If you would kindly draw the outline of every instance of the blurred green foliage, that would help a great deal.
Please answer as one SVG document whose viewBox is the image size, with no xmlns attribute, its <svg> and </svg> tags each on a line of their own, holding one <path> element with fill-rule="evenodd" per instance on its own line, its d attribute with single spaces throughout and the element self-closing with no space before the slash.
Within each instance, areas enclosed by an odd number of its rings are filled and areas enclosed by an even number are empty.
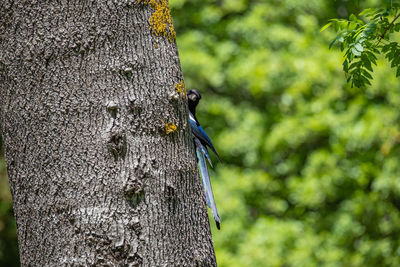
<svg viewBox="0 0 400 267">
<path fill-rule="evenodd" d="M 263 266 L 400 266 L 400 108 L 400 81 L 383 58 L 378 58 L 371 87 L 361 90 L 349 85 L 341 68 L 342 56 L 339 50 L 329 50 L 329 44 L 337 36 L 331 27 L 320 34 L 320 29 L 332 18 L 346 18 L 352 13 L 358 14 L 364 8 L 386 6 L 385 1 L 273 0 L 217 0 L 171 0 L 179 53 L 187 87 L 199 89 L 203 96 L 198 113 L 198 118 L 213 140 L 224 162 L 217 165 L 211 174 L 214 191 L 222 220 L 221 231 L 217 231 L 211 222 L 218 264 L 222 267 Z"/>
<path fill-rule="evenodd" d="M 8 180 L 4 156 L 1 156 L 0 161 L 0 266 L 9 267 L 14 267 L 20 266 L 19 262 L 19 258 L 17 244 L 16 227 L 15 220 L 13 216 L 12 207 L 12 203 Z M 1 149 L 0 154 L 4 155 L 2 147 L 2 140 L 0 136 L 0 145 Z"/>
<path fill-rule="evenodd" d="M 198 113 L 198 118 L 213 140 L 224 162 L 217 165 L 211 174 L 214 191 L 222 220 L 222 231 L 217 231 L 211 222 L 218 265 L 222 267 L 265 266 L 400 266 L 400 109 L 400 83 L 383 59 L 378 59 L 371 86 L 362 90 L 347 85 L 341 69 L 342 57 L 339 51 L 329 49 L 329 44 L 336 35 L 330 28 L 320 34 L 320 29 L 331 18 L 345 18 L 368 7 L 380 7 L 385 1 L 311 0 L 307 1 L 287 0 L 169 0 L 178 37 L 177 41 L 186 85 L 199 90 L 203 96 Z M 0 166 L 0 266 L 11 266 L 17 264 L 15 230 L 4 166 L 4 161 Z"/>
</svg>

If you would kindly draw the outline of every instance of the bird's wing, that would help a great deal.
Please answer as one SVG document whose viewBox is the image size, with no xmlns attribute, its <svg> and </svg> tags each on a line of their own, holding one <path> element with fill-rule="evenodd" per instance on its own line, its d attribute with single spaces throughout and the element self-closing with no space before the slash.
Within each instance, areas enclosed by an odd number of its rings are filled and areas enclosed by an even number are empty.
<svg viewBox="0 0 400 267">
<path fill-rule="evenodd" d="M 212 142 L 204 130 L 201 126 L 197 121 L 193 115 L 189 111 L 189 119 L 192 131 L 194 135 L 198 138 L 206 145 L 211 148 L 211 149 L 215 154 L 220 162 L 221 160 L 212 143 Z"/>
<path fill-rule="evenodd" d="M 220 229 L 220 222 L 221 222 L 217 209 L 213 194 L 210 180 L 206 163 L 203 151 L 204 146 L 201 143 L 199 139 L 195 137 L 194 139 L 196 147 L 196 154 L 198 159 L 200 170 L 200 171 L 202 178 L 203 187 L 207 203 L 207 205 L 211 208 L 214 219 L 215 219 L 217 228 Z"/>
</svg>

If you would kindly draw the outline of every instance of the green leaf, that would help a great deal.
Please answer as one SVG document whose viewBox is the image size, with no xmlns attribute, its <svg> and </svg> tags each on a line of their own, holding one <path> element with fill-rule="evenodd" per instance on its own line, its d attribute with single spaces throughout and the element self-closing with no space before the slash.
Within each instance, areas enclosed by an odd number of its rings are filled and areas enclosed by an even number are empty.
<svg viewBox="0 0 400 267">
<path fill-rule="evenodd" d="M 381 51 L 383 52 L 381 53 L 385 53 L 389 51 L 390 49 L 390 45 L 385 45 L 383 46 Z"/>
<path fill-rule="evenodd" d="M 348 29 L 349 31 L 353 31 L 353 30 L 357 29 L 358 25 L 356 22 L 355 22 L 352 21 L 348 23 Z"/>
<path fill-rule="evenodd" d="M 373 72 L 372 65 L 371 67 L 371 62 L 369 60 L 365 60 L 364 62 L 363 60 L 363 63 L 365 67 L 366 68 L 370 71 Z"/>
<path fill-rule="evenodd" d="M 356 56 L 361 56 L 361 52 L 359 51 L 354 47 L 351 49 L 352 54 Z"/>
<path fill-rule="evenodd" d="M 336 42 L 337 38 L 336 38 L 330 43 L 329 48 L 330 50 L 331 48 L 334 44 Z"/>
<path fill-rule="evenodd" d="M 348 62 L 346 58 L 345 60 L 342 65 L 343 65 L 343 70 L 346 72 L 348 72 Z"/>
<path fill-rule="evenodd" d="M 349 70 L 351 70 L 359 66 L 360 64 L 360 62 L 354 62 L 356 63 L 352 63 L 350 66 Z"/>
<path fill-rule="evenodd" d="M 391 68 L 393 68 L 397 65 L 396 62 L 395 58 L 392 58 L 391 64 Z"/>
<path fill-rule="evenodd" d="M 352 14 L 351 14 L 349 18 L 350 21 L 357 21 L 358 20 L 356 15 Z"/>
<path fill-rule="evenodd" d="M 373 13 L 374 9 L 370 8 L 366 8 L 368 9 L 364 9 L 360 14 L 359 12 L 359 16 L 367 15 Z"/>
<path fill-rule="evenodd" d="M 382 17 L 382 14 L 378 13 L 380 14 L 376 14 L 373 18 L 373 20 L 375 20 Z"/>
<path fill-rule="evenodd" d="M 354 54 L 353 53 L 349 53 L 348 58 L 349 62 L 352 62 L 354 58 Z M 359 53 L 357 50 L 355 51 L 358 53 Z"/>
<path fill-rule="evenodd" d="M 369 79 L 373 79 L 373 78 L 369 72 L 365 70 L 363 70 L 363 75 Z"/>
<path fill-rule="evenodd" d="M 364 49 L 361 43 L 358 43 L 354 45 L 354 48 L 360 52 L 363 52 L 364 50 Z"/>
<path fill-rule="evenodd" d="M 400 75 L 400 67 L 397 68 L 396 77 L 399 77 Z"/>
<path fill-rule="evenodd" d="M 363 76 L 361 76 L 361 80 L 363 84 L 363 85 L 359 87 L 361 87 L 365 86 L 364 83 L 369 84 L 367 85 L 371 85 L 371 83 L 369 79 Z"/>
<path fill-rule="evenodd" d="M 321 28 L 320 32 L 322 32 L 328 28 L 332 25 L 332 22 L 330 22 L 328 23 Z"/>
<path fill-rule="evenodd" d="M 372 33 L 374 32 L 376 28 L 376 24 L 372 22 L 370 23 L 368 23 L 365 28 L 363 32 L 363 34 L 366 38 L 367 37 Z"/>
</svg>

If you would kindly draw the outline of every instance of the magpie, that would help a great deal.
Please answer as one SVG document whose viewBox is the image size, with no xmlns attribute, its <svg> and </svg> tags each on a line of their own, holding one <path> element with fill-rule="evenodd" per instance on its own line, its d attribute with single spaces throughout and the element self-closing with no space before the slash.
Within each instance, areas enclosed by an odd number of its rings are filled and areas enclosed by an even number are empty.
<svg viewBox="0 0 400 267">
<path fill-rule="evenodd" d="M 196 108 L 201 98 L 200 93 L 194 89 L 190 89 L 187 94 L 188 98 L 189 114 L 189 120 L 191 128 L 193 135 L 193 139 L 195 147 L 197 159 L 199 165 L 202 178 L 203 187 L 207 204 L 211 208 L 214 219 L 215 219 L 217 228 L 220 229 L 220 223 L 221 221 L 218 213 L 213 194 L 210 180 L 207 167 L 206 160 L 207 159 L 210 165 L 213 166 L 208 152 L 208 147 L 212 150 L 220 161 L 221 160 L 210 139 L 201 126 L 198 121 L 196 117 Z"/>
</svg>

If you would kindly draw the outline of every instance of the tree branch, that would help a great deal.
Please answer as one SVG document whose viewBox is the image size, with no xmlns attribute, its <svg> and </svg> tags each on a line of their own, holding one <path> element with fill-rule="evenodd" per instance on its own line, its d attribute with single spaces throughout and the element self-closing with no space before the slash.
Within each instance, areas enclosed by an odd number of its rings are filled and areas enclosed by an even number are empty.
<svg viewBox="0 0 400 267">
<path fill-rule="evenodd" d="M 380 40 L 384 39 L 385 36 L 387 32 L 393 25 L 396 20 L 400 17 L 400 12 L 393 20 L 389 25 L 389 26 L 385 28 L 385 30 L 381 36 L 380 35 Z"/>
</svg>

